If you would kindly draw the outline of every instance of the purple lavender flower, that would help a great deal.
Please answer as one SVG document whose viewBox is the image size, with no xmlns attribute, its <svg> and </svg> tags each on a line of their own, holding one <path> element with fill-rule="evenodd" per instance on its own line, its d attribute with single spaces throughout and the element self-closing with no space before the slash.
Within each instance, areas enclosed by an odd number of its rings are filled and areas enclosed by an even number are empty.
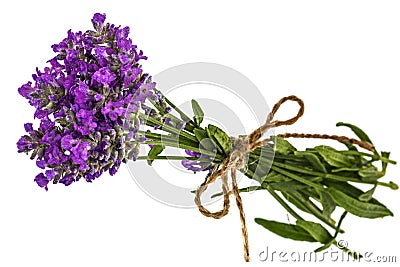
<svg viewBox="0 0 400 267">
<path fill-rule="evenodd" d="M 119 117 L 125 113 L 125 109 L 123 106 L 123 102 L 121 101 L 115 101 L 117 102 L 109 101 L 106 106 L 102 108 L 102 112 L 104 116 L 109 118 L 113 121 L 116 121 L 118 118 Z"/>
<path fill-rule="evenodd" d="M 150 82 L 145 84 L 144 84 L 139 88 L 136 99 L 140 101 L 140 102 L 144 102 L 145 100 L 153 95 L 153 89 L 154 89 L 156 84 L 154 82 Z"/>
<path fill-rule="evenodd" d="M 127 87 L 138 78 L 138 75 L 142 73 L 142 70 L 139 68 L 133 68 L 129 66 L 124 66 L 122 69 L 123 74 L 124 78 L 124 86 Z"/>
<path fill-rule="evenodd" d="M 24 97 L 28 99 L 32 99 L 30 97 L 30 94 L 34 92 L 36 90 L 30 86 L 33 84 L 30 82 L 27 83 L 21 86 L 18 90 L 19 94 Z"/>
<path fill-rule="evenodd" d="M 19 153 L 25 152 L 27 154 L 32 150 L 36 148 L 36 144 L 30 140 L 33 140 L 28 136 L 23 136 L 18 140 L 17 144 L 18 152 Z"/>
<path fill-rule="evenodd" d="M 32 75 L 33 80 L 22 85 L 18 90 L 19 94 L 28 100 L 30 105 L 35 108 L 34 118 L 40 119 L 40 127 L 35 130 L 32 123 L 26 123 L 24 127 L 27 134 L 21 137 L 17 143 L 18 153 L 32 153 L 31 157 L 44 172 L 37 175 L 34 180 L 41 187 L 47 189 L 48 182 L 61 183 L 67 186 L 83 178 L 90 183 L 107 171 L 112 175 L 116 173 L 121 163 L 131 159 L 135 159 L 139 151 L 138 146 L 145 140 L 138 130 L 141 122 L 135 114 L 145 107 L 145 102 L 148 98 L 155 99 L 153 92 L 155 85 L 148 74 L 144 73 L 139 61 L 146 58 L 128 36 L 130 32 L 129 27 L 122 27 L 107 23 L 105 14 L 95 13 L 92 19 L 94 30 L 73 32 L 69 30 L 66 38 L 59 43 L 51 46 L 56 56 L 47 61 L 49 65 Z"/>
<path fill-rule="evenodd" d="M 46 188 L 45 189 L 47 192 L 48 188 L 47 186 L 50 180 L 51 179 L 49 179 L 42 173 L 41 173 L 37 175 L 34 180 L 38 185 L 40 187 Z"/>
<path fill-rule="evenodd" d="M 93 17 L 92 22 L 95 26 L 96 27 L 102 26 L 104 24 L 106 17 L 106 15 L 105 14 L 95 13 Z"/>
<path fill-rule="evenodd" d="M 69 186 L 71 184 L 75 181 L 74 176 L 71 172 L 70 174 L 68 174 L 63 177 L 58 181 L 66 186 Z"/>
<path fill-rule="evenodd" d="M 63 136 L 61 140 L 61 147 L 65 150 L 70 150 L 75 143 L 77 143 L 77 141 L 73 139 L 72 135 L 68 134 L 64 136 Z"/>
<path fill-rule="evenodd" d="M 71 148 L 71 153 L 72 151 L 71 158 L 72 162 L 77 165 L 79 165 L 79 170 L 84 170 L 88 167 L 87 162 L 87 161 L 89 157 L 88 152 L 90 149 L 91 148 L 89 143 L 87 142 L 79 142 L 75 147 Z"/>
<path fill-rule="evenodd" d="M 182 160 L 181 163 L 185 168 L 196 173 L 196 172 L 209 170 L 212 168 L 211 159 L 210 162 L 206 161 L 203 162 L 198 160 L 197 160 Z M 185 150 L 185 152 L 188 156 L 198 158 L 208 158 L 202 154 L 201 153 L 189 150 Z"/>
<path fill-rule="evenodd" d="M 116 78 L 116 76 L 107 68 L 109 67 L 103 67 L 94 73 L 92 77 L 92 81 L 96 81 L 104 85 L 105 85 L 109 86 L 111 82 L 115 80 Z"/>
<path fill-rule="evenodd" d="M 31 123 L 25 123 L 24 126 L 26 132 L 29 133 L 33 132 L 33 124 Z"/>
</svg>

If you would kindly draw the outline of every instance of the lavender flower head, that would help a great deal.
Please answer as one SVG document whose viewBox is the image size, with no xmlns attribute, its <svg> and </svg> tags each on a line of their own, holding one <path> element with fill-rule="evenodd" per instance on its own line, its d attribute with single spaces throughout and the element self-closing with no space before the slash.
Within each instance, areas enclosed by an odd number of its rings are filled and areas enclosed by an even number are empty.
<svg viewBox="0 0 400 267">
<path fill-rule="evenodd" d="M 73 32 L 69 29 L 67 37 L 58 44 L 54 44 L 52 48 L 56 55 L 48 61 L 49 65 L 42 70 L 37 69 L 32 76 L 33 80 L 21 86 L 18 91 L 36 110 L 33 117 L 40 120 L 40 126 L 35 130 L 32 123 L 25 124 L 26 135 L 22 136 L 17 143 L 19 153 L 31 153 L 31 159 L 36 159 L 37 166 L 43 170 L 33 179 L 39 186 L 46 189 L 49 182 L 68 185 L 83 178 L 89 183 L 108 170 L 111 175 L 116 173 L 121 163 L 131 159 L 135 160 L 139 150 L 138 146 L 146 139 L 137 132 L 141 123 L 137 113 L 144 107 L 146 99 L 161 100 L 153 91 L 155 84 L 147 73 L 143 73 L 140 61 L 147 59 L 128 36 L 130 31 L 129 27 L 122 27 L 107 23 L 105 14 L 96 13 L 92 20 L 94 29 L 83 32 Z"/>
</svg>

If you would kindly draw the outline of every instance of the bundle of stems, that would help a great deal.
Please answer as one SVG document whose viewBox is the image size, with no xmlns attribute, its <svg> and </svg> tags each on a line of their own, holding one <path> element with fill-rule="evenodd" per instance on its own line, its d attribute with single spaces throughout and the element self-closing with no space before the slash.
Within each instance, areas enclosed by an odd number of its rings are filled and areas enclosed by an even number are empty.
<svg viewBox="0 0 400 267">
<path fill-rule="evenodd" d="M 272 232 L 282 237 L 300 241 L 317 242 L 322 244 L 314 251 L 319 252 L 334 245 L 356 258 L 361 258 L 360 254 L 338 244 L 337 239 L 338 233 L 345 233 L 342 224 L 344 219 L 348 213 L 359 217 L 371 219 L 394 215 L 387 207 L 372 196 L 378 186 L 393 189 L 398 189 L 397 183 L 389 182 L 384 182 L 380 179 L 385 175 L 388 164 L 397 164 L 389 158 L 390 152 L 378 152 L 367 134 L 355 125 L 340 122 L 336 125 L 350 128 L 361 141 L 371 144 L 371 151 L 362 151 L 353 143 L 340 140 L 340 144 L 344 149 L 339 150 L 327 145 L 320 145 L 300 151 L 295 148 L 283 135 L 271 136 L 266 144 L 251 151 L 248 155 L 246 165 L 239 170 L 248 178 L 257 181 L 257 186 L 241 188 L 239 192 L 266 191 L 295 219 L 295 224 L 289 224 L 255 217 L 255 222 Z M 208 170 L 207 177 L 220 169 L 225 159 L 230 156 L 231 146 L 230 137 L 218 127 L 210 124 L 205 127 L 200 126 L 204 118 L 204 113 L 196 101 L 192 100 L 193 117 L 189 117 L 165 97 L 166 102 L 178 115 L 167 115 L 175 125 L 184 123 L 185 127 L 179 130 L 163 123 L 159 120 L 143 116 L 146 120 L 146 125 L 153 127 L 157 125 L 158 129 L 168 134 L 163 134 L 141 131 L 147 138 L 146 143 L 151 144 L 152 148 L 146 156 L 142 156 L 137 159 L 147 159 L 150 165 L 154 160 L 175 160 L 192 161 L 202 166 L 202 170 Z M 160 155 L 166 146 L 180 148 L 194 152 L 196 156 L 176 156 Z M 332 217 L 334 212 L 338 207 L 341 211 L 341 215 L 336 219 Z M 371 186 L 365 191 L 360 189 L 356 185 Z M 165 110 L 165 108 L 154 105 L 158 112 Z M 222 192 L 213 196 L 221 196 Z"/>
</svg>

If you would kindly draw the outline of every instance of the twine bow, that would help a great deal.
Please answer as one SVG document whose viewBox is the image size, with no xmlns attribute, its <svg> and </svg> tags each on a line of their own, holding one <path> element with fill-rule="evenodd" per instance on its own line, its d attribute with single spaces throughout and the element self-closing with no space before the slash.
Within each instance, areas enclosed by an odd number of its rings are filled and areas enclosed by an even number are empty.
<svg viewBox="0 0 400 267">
<path fill-rule="evenodd" d="M 235 197 L 240 216 L 242 232 L 244 252 L 244 258 L 247 263 L 250 259 L 249 254 L 248 234 L 246 225 L 242 199 L 241 199 L 236 179 L 236 171 L 245 167 L 247 154 L 256 148 L 262 146 L 267 143 L 269 139 L 260 140 L 263 135 L 270 129 L 284 125 L 293 125 L 304 113 L 304 102 L 298 97 L 292 95 L 283 98 L 278 101 L 268 115 L 265 123 L 251 133 L 247 136 L 235 137 L 231 137 L 231 153 L 222 163 L 221 168 L 213 172 L 197 189 L 194 200 L 199 210 L 204 216 L 219 219 L 228 214 L 230 205 L 229 197 L 230 193 L 228 182 L 228 174 L 230 171 L 232 183 L 232 192 Z M 222 186 L 222 191 L 224 200 L 222 209 L 215 212 L 211 212 L 202 205 L 201 200 L 201 196 L 207 188 L 208 185 L 213 183 L 221 176 Z M 312 138 L 331 139 L 343 142 L 347 142 L 358 145 L 368 150 L 373 150 L 373 146 L 369 143 L 342 136 L 318 134 L 287 133 L 278 135 L 285 138 L 291 137 L 302 138 Z M 280 106 L 288 100 L 297 102 L 300 107 L 296 116 L 290 119 L 284 121 L 274 120 L 273 119 Z"/>
<path fill-rule="evenodd" d="M 229 171 L 231 173 L 232 187 L 232 191 L 235 197 L 237 206 L 239 210 L 242 227 L 242 231 L 244 250 L 244 258 L 247 262 L 250 260 L 249 253 L 248 234 L 245 219 L 245 214 L 243 208 L 243 203 L 239 193 L 236 178 L 236 170 L 243 168 L 246 163 L 246 154 L 254 149 L 263 145 L 270 140 L 260 140 L 261 138 L 269 129 L 283 125 L 290 125 L 296 122 L 304 113 L 304 104 L 302 100 L 297 97 L 292 95 L 293 96 L 284 97 L 275 104 L 272 110 L 267 117 L 266 122 L 247 136 L 241 137 L 231 137 L 231 154 L 224 160 L 220 169 L 212 173 L 199 187 L 196 191 L 195 202 L 200 212 L 205 216 L 219 219 L 228 214 L 230 205 L 229 194 L 228 175 Z M 208 185 L 216 181 L 221 176 L 222 186 L 222 191 L 224 199 L 223 208 L 220 210 L 215 212 L 211 212 L 202 205 L 200 197 L 207 188 Z M 294 101 L 299 104 L 300 108 L 296 116 L 286 121 L 273 121 L 273 117 L 281 105 L 288 100 Z"/>
</svg>

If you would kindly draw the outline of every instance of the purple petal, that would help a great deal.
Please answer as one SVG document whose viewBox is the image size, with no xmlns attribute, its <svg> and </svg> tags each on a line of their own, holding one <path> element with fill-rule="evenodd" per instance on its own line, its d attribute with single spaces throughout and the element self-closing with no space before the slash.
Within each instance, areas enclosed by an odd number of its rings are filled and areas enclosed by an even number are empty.
<svg viewBox="0 0 400 267">
<path fill-rule="evenodd" d="M 99 13 L 95 13 L 92 20 L 93 23 L 103 24 L 104 23 L 106 18 L 106 14 L 102 13 L 104 14 Z"/>
<path fill-rule="evenodd" d="M 33 132 L 33 124 L 31 123 L 25 123 L 24 126 L 26 132 L 29 133 Z"/>
<path fill-rule="evenodd" d="M 47 184 L 48 186 L 49 181 L 46 176 L 42 173 L 38 174 L 34 179 L 34 180 L 38 185 L 39 186 L 43 188 L 45 188 L 46 191 L 48 191 Z"/>
<path fill-rule="evenodd" d="M 31 93 L 35 91 L 35 89 L 31 87 L 32 82 L 29 82 L 21 86 L 18 90 L 19 94 L 24 97 L 28 99 L 30 99 L 30 97 L 29 97 Z"/>
</svg>

